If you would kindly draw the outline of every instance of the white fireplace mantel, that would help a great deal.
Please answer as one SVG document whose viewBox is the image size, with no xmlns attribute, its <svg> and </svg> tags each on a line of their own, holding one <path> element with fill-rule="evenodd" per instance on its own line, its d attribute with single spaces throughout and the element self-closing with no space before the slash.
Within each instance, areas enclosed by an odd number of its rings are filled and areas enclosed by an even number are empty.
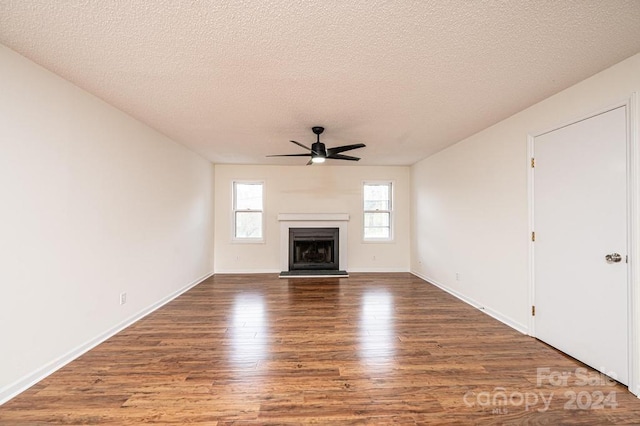
<svg viewBox="0 0 640 426">
<path fill-rule="evenodd" d="M 347 270 L 347 226 L 349 219 L 349 213 L 280 213 L 277 218 L 280 223 L 281 249 L 281 271 L 287 271 L 289 267 L 289 228 L 329 228 L 331 227 L 339 229 L 339 268 L 342 270 Z"/>
<path fill-rule="evenodd" d="M 349 221 L 349 213 L 279 213 L 278 216 L 278 221 Z"/>
</svg>

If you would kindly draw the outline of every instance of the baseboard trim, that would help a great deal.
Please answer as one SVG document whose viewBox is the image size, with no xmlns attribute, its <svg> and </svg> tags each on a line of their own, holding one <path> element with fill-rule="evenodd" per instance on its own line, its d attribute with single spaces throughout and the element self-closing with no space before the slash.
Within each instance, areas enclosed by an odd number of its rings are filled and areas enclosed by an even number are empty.
<svg viewBox="0 0 640 426">
<path fill-rule="evenodd" d="M 432 284 L 462 301 L 474 307 L 495 319 L 523 334 L 528 334 L 528 327 L 490 308 L 485 307 L 480 303 L 450 288 L 439 282 L 412 270 L 410 274 L 412 274 L 428 283 Z"/>
<path fill-rule="evenodd" d="M 253 270 L 215 270 L 215 274 L 242 275 L 245 274 L 280 274 L 281 270 L 279 269 L 255 269 Z"/>
<path fill-rule="evenodd" d="M 142 310 L 113 327 L 101 334 L 68 352 L 35 371 L 0 389 L 0 406 L 69 363 L 129 326 L 158 309 L 215 274 L 210 272 L 186 285 L 186 286 L 170 294 L 157 302 Z"/>
<path fill-rule="evenodd" d="M 349 268 L 348 271 L 355 273 L 409 273 L 410 271 L 406 268 L 387 268 L 381 267 L 383 268 Z"/>
</svg>

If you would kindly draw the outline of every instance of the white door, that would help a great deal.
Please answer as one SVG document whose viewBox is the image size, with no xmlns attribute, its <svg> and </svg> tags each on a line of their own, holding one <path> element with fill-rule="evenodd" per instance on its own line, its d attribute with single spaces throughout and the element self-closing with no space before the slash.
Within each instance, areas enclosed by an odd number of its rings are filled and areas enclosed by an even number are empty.
<svg viewBox="0 0 640 426">
<path fill-rule="evenodd" d="M 627 248 L 626 107 L 620 107 L 536 137 L 533 143 L 535 161 L 534 174 L 534 257 L 535 335 L 541 340 L 623 383 L 628 385 L 628 337 Z"/>
</svg>

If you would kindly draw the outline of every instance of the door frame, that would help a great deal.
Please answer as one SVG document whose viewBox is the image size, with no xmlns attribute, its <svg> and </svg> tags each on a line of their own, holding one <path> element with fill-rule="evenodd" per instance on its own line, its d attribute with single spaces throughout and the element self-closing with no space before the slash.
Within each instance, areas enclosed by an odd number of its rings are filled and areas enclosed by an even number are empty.
<svg viewBox="0 0 640 426">
<path fill-rule="evenodd" d="M 534 231 L 534 169 L 531 162 L 534 157 L 534 138 L 621 107 L 626 107 L 627 139 L 627 252 L 629 261 L 627 265 L 628 270 L 627 279 L 628 313 L 628 355 L 629 391 L 640 398 L 640 276 L 637 265 L 640 265 L 640 148 L 638 144 L 638 117 L 637 92 L 632 92 L 629 97 L 589 114 L 565 122 L 542 131 L 529 133 L 527 137 L 527 157 L 526 161 L 528 188 L 528 233 L 527 237 L 529 246 L 528 309 L 534 305 L 535 299 L 535 278 L 534 274 L 535 250 L 535 244 L 530 237 Z M 536 338 L 535 325 L 535 317 L 530 311 L 528 325 L 528 335 Z"/>
</svg>

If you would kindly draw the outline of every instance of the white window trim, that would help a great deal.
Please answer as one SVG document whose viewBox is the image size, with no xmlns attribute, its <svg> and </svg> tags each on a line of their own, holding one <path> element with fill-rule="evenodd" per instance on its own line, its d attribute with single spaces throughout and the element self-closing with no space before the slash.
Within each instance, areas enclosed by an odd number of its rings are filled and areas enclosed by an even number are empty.
<svg viewBox="0 0 640 426">
<path fill-rule="evenodd" d="M 394 198 L 395 190 L 395 181 L 391 180 L 368 180 L 362 182 L 361 189 L 362 222 L 361 230 L 362 240 L 363 243 L 389 243 L 394 242 L 394 208 L 395 202 Z M 364 189 L 365 185 L 390 185 L 390 210 L 383 210 L 382 212 L 389 212 L 389 238 L 365 238 L 364 232 L 365 226 L 365 213 L 372 212 L 376 212 L 373 210 L 364 210 Z"/>
<path fill-rule="evenodd" d="M 266 232 L 265 225 L 265 202 L 266 186 L 264 181 L 258 180 L 246 180 L 234 179 L 232 180 L 231 197 L 231 239 L 232 243 L 249 244 L 261 244 L 265 243 L 265 236 Z M 236 237 L 236 212 L 255 212 L 258 210 L 236 210 L 236 184 L 260 184 L 262 187 L 262 209 L 260 210 L 261 214 L 262 230 L 262 236 L 258 238 L 244 238 Z"/>
</svg>

